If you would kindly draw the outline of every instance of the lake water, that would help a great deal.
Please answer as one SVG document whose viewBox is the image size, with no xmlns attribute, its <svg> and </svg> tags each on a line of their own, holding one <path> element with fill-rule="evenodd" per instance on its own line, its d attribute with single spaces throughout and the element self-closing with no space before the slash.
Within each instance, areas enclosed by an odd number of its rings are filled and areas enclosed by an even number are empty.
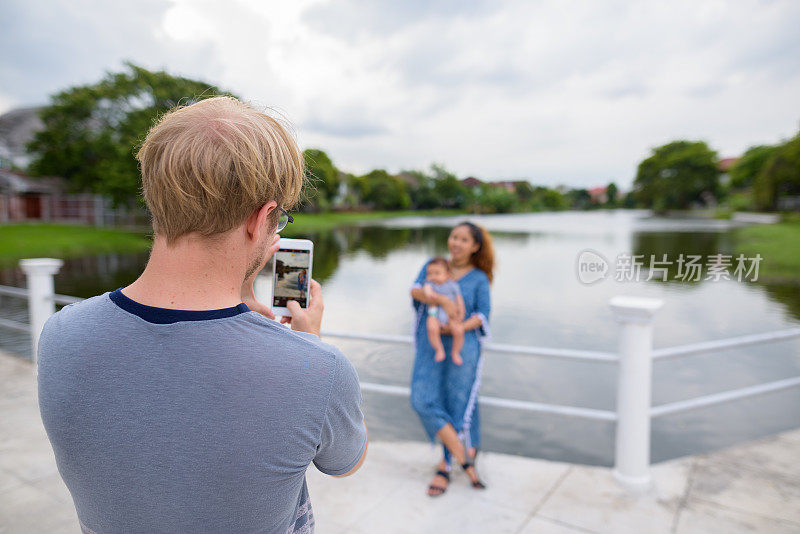
<svg viewBox="0 0 800 534">
<path fill-rule="evenodd" d="M 583 249 L 595 250 L 613 263 L 618 254 L 654 255 L 676 261 L 679 255 L 733 254 L 737 234 L 728 221 L 653 218 L 645 211 L 614 211 L 545 213 L 469 217 L 492 231 L 499 262 L 492 290 L 492 332 L 495 343 L 611 351 L 616 349 L 618 329 L 607 303 L 615 294 L 661 298 L 666 302 L 655 318 L 655 348 L 777 330 L 800 325 L 800 285 L 727 280 L 690 282 L 616 281 L 613 276 L 590 286 L 578 281 L 575 259 Z M 334 229 L 307 236 L 315 241 L 314 277 L 323 284 L 326 311 L 324 329 L 390 334 L 409 334 L 413 319 L 408 290 L 423 262 L 433 254 L 445 254 L 448 229 L 463 218 L 403 217 L 365 226 Z M 656 461 L 702 452 L 800 426 L 800 389 L 794 389 L 653 420 L 652 459 Z M 614 410 L 617 367 L 613 364 L 574 362 L 486 352 L 482 395 Z M 653 405 L 800 375 L 800 341 L 796 340 L 656 362 L 653 374 Z M 551 459 L 599 465 L 612 465 L 614 424 L 482 407 L 484 449 Z M 147 259 L 147 254 L 119 256 L 101 256 L 69 260 L 56 279 L 56 292 L 88 297 L 128 284 L 138 275 Z M 410 347 L 331 339 L 353 360 L 363 381 L 408 386 L 413 355 Z M 365 392 L 364 407 L 373 439 L 426 439 L 407 399 Z M 1 331 L 0 348 L 23 354 L 28 350 L 26 336 Z M 4 297 L 0 301 L 3 317 L 24 318 L 25 309 Z M 22 275 L 15 269 L 0 272 L 0 284 L 24 286 Z M 669 279 L 675 279 L 676 268 L 670 268 Z"/>
</svg>

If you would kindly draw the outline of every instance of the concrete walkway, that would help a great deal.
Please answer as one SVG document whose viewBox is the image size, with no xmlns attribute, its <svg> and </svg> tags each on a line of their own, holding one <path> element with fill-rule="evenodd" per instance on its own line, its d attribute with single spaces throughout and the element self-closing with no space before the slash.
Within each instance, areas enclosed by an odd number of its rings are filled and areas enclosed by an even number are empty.
<svg viewBox="0 0 800 534">
<path fill-rule="evenodd" d="M 611 470 L 483 452 L 477 466 L 489 489 L 482 492 L 471 489 L 463 472 L 455 473 L 449 491 L 437 499 L 428 498 L 424 491 L 434 470 L 438 451 L 419 442 L 372 442 L 365 465 L 356 475 L 343 479 L 328 478 L 311 467 L 307 472 L 318 533 L 491 533 L 542 533 L 546 534 L 591 533 L 800 533 L 800 429 L 709 454 L 670 461 L 653 466 L 655 487 L 649 494 L 638 497 L 626 494 L 613 480 Z M 0 534 L 80 533 L 70 496 L 61 481 L 35 405 L 31 363 L 0 352 Z"/>
</svg>

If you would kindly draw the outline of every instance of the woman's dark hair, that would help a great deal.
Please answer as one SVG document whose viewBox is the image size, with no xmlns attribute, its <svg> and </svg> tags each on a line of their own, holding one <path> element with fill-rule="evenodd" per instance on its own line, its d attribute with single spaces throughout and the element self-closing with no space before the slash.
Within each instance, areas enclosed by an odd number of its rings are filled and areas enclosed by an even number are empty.
<svg viewBox="0 0 800 534">
<path fill-rule="evenodd" d="M 464 221 L 455 226 L 463 226 L 468 229 L 473 239 L 479 246 L 478 250 L 472 254 L 470 261 L 477 268 L 484 272 L 487 276 L 490 283 L 493 281 L 493 273 L 495 266 L 495 257 L 493 245 L 491 237 L 486 229 L 468 221 Z"/>
</svg>

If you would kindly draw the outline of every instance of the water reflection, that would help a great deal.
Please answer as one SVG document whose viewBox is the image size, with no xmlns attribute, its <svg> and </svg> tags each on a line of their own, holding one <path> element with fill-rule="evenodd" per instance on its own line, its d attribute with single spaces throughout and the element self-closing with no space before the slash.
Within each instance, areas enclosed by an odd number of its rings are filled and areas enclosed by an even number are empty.
<svg viewBox="0 0 800 534">
<path fill-rule="evenodd" d="M 770 299 L 785 306 L 787 312 L 800 322 L 800 280 L 793 283 L 789 282 L 785 283 L 763 283 L 759 282 L 759 287 L 763 288 Z"/>
<path fill-rule="evenodd" d="M 706 266 L 710 256 L 720 254 L 731 256 L 731 264 L 727 269 L 729 276 L 733 279 L 736 266 L 736 234 L 732 232 L 698 232 L 694 233 L 680 232 L 635 232 L 632 236 L 632 255 L 641 255 L 645 266 L 649 265 L 651 255 L 655 257 L 655 261 L 660 261 L 665 253 L 669 262 L 666 266 L 668 275 L 666 282 L 656 276 L 648 282 L 658 284 L 671 284 L 689 286 L 712 282 L 705 280 Z M 780 283 L 756 281 L 749 281 L 753 276 L 742 276 L 742 284 L 750 284 L 763 289 L 766 295 L 773 301 L 782 305 L 791 316 L 800 320 L 800 272 L 797 280 Z M 677 261 L 681 254 L 686 258 L 690 255 L 702 256 L 703 273 L 698 281 L 689 277 L 685 280 L 678 278 L 679 265 Z M 761 261 L 768 262 L 770 258 L 765 258 Z"/>
<path fill-rule="evenodd" d="M 704 266 L 709 256 L 717 254 L 733 254 L 734 244 L 729 234 L 724 233 L 652 232 L 635 232 L 632 236 L 632 255 L 641 255 L 645 267 L 650 265 L 651 255 L 655 261 L 662 261 L 665 255 L 669 263 L 663 266 L 667 268 L 667 283 L 682 284 L 698 284 L 703 282 L 703 276 L 698 281 L 689 277 L 685 280 L 678 279 L 679 269 L 678 259 L 682 254 L 684 258 L 692 255 L 701 257 L 700 263 Z M 663 283 L 662 279 L 655 277 L 650 282 Z"/>
</svg>

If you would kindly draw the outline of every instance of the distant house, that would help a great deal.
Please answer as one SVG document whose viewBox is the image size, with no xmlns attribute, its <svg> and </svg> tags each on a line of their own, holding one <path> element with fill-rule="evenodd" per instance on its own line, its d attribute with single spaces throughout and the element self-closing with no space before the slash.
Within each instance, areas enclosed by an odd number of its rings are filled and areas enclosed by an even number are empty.
<svg viewBox="0 0 800 534">
<path fill-rule="evenodd" d="M 733 164 L 737 162 L 740 158 L 734 157 L 722 158 L 718 163 L 718 169 L 724 173 L 728 171 Z"/>
<path fill-rule="evenodd" d="M 718 163 L 718 170 L 721 172 L 719 180 L 721 185 L 726 186 L 730 183 L 730 177 L 728 173 L 729 169 L 740 159 L 735 157 L 734 157 L 722 158 Z"/>
<path fill-rule="evenodd" d="M 591 198 L 591 203 L 602 204 L 606 204 L 608 200 L 607 187 L 596 187 L 588 189 L 588 192 Z"/>
<path fill-rule="evenodd" d="M 33 179 L 20 172 L 0 168 L 0 222 L 22 221 L 29 220 L 50 220 L 52 203 L 48 199 L 59 194 L 63 189 L 59 179 L 55 178 L 47 178 Z"/>
<path fill-rule="evenodd" d="M 4 169 L 0 169 L 0 223 L 35 221 L 60 222 L 68 222 L 101 226 L 121 224 L 134 225 L 148 225 L 147 213 L 140 209 L 112 208 L 109 200 L 102 196 L 89 193 L 67 194 L 64 180 L 56 177 L 36 178 L 28 176 L 21 172 Z"/>
<path fill-rule="evenodd" d="M 462 180 L 461 181 L 462 185 L 469 188 L 473 188 L 481 186 L 484 182 L 475 177 L 468 177 Z"/>
<path fill-rule="evenodd" d="M 510 193 L 516 193 L 516 185 L 521 181 L 499 181 L 491 183 L 496 187 L 501 188 L 505 190 Z"/>
</svg>

